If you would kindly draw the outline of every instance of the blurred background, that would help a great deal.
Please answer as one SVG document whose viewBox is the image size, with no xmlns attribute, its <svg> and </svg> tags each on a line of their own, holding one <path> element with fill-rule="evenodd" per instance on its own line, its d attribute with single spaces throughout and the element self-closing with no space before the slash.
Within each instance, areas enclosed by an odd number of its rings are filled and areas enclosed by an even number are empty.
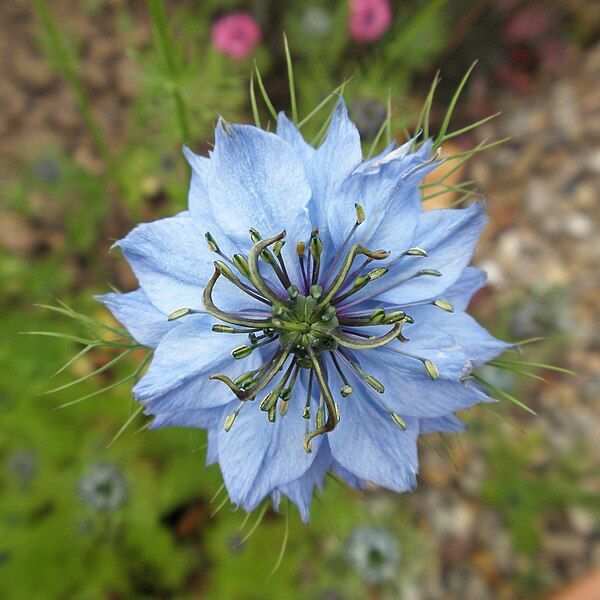
<svg viewBox="0 0 600 600">
<path fill-rule="evenodd" d="M 600 598 L 600 589 L 584 582 L 600 564 L 599 394 L 600 389 L 598 187 L 600 168 L 600 5 L 592 0 L 353 0 L 319 1 L 0 0 L 0 597 L 10 599 L 232 598 L 389 599 Z M 530 404 L 538 418 L 504 401 L 491 412 L 476 407 L 462 416 L 471 425 L 466 435 L 422 439 L 420 488 L 410 495 L 397 496 L 372 487 L 359 495 L 329 480 L 306 528 L 292 512 L 286 553 L 279 569 L 268 579 L 283 544 L 286 517 L 269 511 L 254 532 L 257 514 L 247 520 L 226 501 L 217 467 L 204 468 L 204 434 L 181 429 L 144 431 L 125 381 L 144 357 L 136 351 L 113 367 L 114 351 L 94 348 L 50 381 L 52 374 L 82 348 L 74 341 L 18 334 L 39 329 L 81 336 L 79 323 L 34 305 L 61 301 L 110 325 L 109 315 L 90 298 L 112 285 L 124 291 L 137 287 L 125 261 L 108 249 L 137 223 L 173 214 L 185 208 L 189 172 L 180 150 L 183 142 L 206 154 L 218 114 L 232 121 L 252 121 L 248 84 L 254 58 L 276 109 L 290 107 L 282 32 L 287 33 L 294 62 L 301 118 L 343 82 L 351 113 L 369 150 L 385 117 L 390 94 L 396 139 L 413 130 L 437 69 L 442 73 L 431 108 L 431 133 L 437 133 L 452 94 L 474 59 L 479 61 L 453 114 L 453 132 L 500 110 L 500 116 L 443 144 L 445 156 L 512 135 L 510 140 L 481 152 L 439 184 L 436 173 L 424 190 L 427 208 L 463 203 L 474 185 L 486 196 L 491 219 L 474 262 L 489 272 L 489 285 L 475 297 L 470 311 L 498 336 L 508 339 L 546 338 L 526 347 L 526 360 L 572 368 L 578 377 L 542 368 L 540 380 L 490 368 L 484 377 Z M 304 128 L 308 139 L 318 136 L 328 108 Z M 271 117 L 256 88 L 263 127 Z M 583 595 L 560 591 L 583 580 Z"/>
</svg>

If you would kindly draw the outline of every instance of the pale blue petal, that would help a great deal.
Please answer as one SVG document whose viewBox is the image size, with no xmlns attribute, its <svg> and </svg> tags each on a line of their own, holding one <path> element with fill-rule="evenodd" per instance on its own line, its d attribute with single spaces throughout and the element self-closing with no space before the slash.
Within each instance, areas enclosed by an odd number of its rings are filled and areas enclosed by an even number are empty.
<svg viewBox="0 0 600 600">
<path fill-rule="evenodd" d="M 207 440 L 206 463 L 207 467 L 218 462 L 218 429 L 209 429 L 207 432 Z"/>
<path fill-rule="evenodd" d="M 124 326 L 138 343 L 148 347 L 155 348 L 166 334 L 175 326 L 174 322 L 167 321 L 167 316 L 152 305 L 143 290 L 139 289 L 132 292 L 123 294 L 119 293 L 111 293 L 93 297 L 98 301 L 104 304 L 118 321 Z"/>
<path fill-rule="evenodd" d="M 415 162 L 410 160 L 414 155 L 405 158 L 381 164 L 378 169 L 354 172 L 343 184 L 337 202 L 331 203 L 328 217 L 331 236 L 335 244 L 339 246 L 347 236 L 356 221 L 355 203 L 361 204 L 365 210 L 366 220 L 357 230 L 353 240 L 373 249 L 382 248 L 392 253 L 392 258 L 411 247 L 420 217 L 423 212 L 421 194 L 419 186 L 424 176 L 436 167 L 436 163 L 425 161 Z"/>
<path fill-rule="evenodd" d="M 144 414 L 154 415 L 153 420 L 150 425 L 150 429 L 157 429 L 169 426 L 178 426 L 190 428 L 209 429 L 219 426 L 224 409 L 223 405 L 210 408 L 180 410 L 174 407 L 171 411 L 160 411 L 155 414 L 148 407 L 144 412 Z"/>
<path fill-rule="evenodd" d="M 235 243 L 243 247 L 249 242 L 248 228 L 255 227 L 264 238 L 275 235 L 284 230 L 288 231 L 284 251 L 289 265 L 296 266 L 297 260 L 295 248 L 297 242 L 306 240 L 310 235 L 311 226 L 308 215 L 308 204 L 311 192 L 301 161 L 289 144 L 278 136 L 249 125 L 229 125 L 220 121 L 215 133 L 216 141 L 208 182 L 209 194 L 213 213 L 223 232 Z"/>
<path fill-rule="evenodd" d="M 196 154 L 188 147 L 184 145 L 183 153 L 191 168 L 191 173 L 190 186 L 188 196 L 188 207 L 191 215 L 205 222 L 207 229 L 211 227 L 207 224 L 213 220 L 208 192 L 208 175 L 211 163 L 210 159 Z"/>
<path fill-rule="evenodd" d="M 393 410 L 403 417 L 437 417 L 468 408 L 475 404 L 494 401 L 469 381 L 446 380 L 441 377 L 435 380 L 430 379 L 421 363 L 391 352 L 382 349 L 360 353 L 359 357 L 364 371 L 381 381 L 385 388 L 385 393 L 380 397 Z M 354 381 L 351 386 L 365 384 L 352 375 Z M 373 395 L 378 393 L 365 386 L 366 392 Z"/>
<path fill-rule="evenodd" d="M 423 248 L 429 254 L 426 258 L 406 256 L 400 259 L 387 276 L 376 281 L 369 288 L 368 296 L 384 302 L 396 304 L 419 302 L 440 295 L 457 281 L 470 261 L 476 244 L 486 222 L 485 208 L 483 204 L 475 204 L 465 209 L 441 209 L 423 213 L 420 217 L 413 240 L 412 246 Z M 422 276 L 400 283 L 402 279 L 414 274 L 423 269 L 434 269 L 442 273 L 442 277 Z"/>
<path fill-rule="evenodd" d="M 288 143 L 299 157 L 303 164 L 307 164 L 316 150 L 311 145 L 306 142 L 298 129 L 287 117 L 282 111 L 278 114 L 276 134 Z"/>
<path fill-rule="evenodd" d="M 450 433 L 464 433 L 467 429 L 467 425 L 457 417 L 454 415 L 446 415 L 448 416 L 433 418 L 425 418 L 419 420 L 420 432 L 421 434 L 425 434 L 437 432 Z"/>
<path fill-rule="evenodd" d="M 341 419 L 336 428 L 328 436 L 332 454 L 338 463 L 357 477 L 398 492 L 410 491 L 416 487 L 416 475 L 418 471 L 417 442 L 419 431 L 418 419 L 405 418 L 409 429 L 402 431 L 388 415 L 373 404 L 370 398 L 357 387 L 351 396 L 340 405 Z"/>
<path fill-rule="evenodd" d="M 308 523 L 310 514 L 310 508 L 315 486 L 322 491 L 323 480 L 333 461 L 327 440 L 324 440 L 321 444 L 312 464 L 306 472 L 299 478 L 281 487 L 279 491 L 289 498 L 297 507 L 303 522 Z"/>
<path fill-rule="evenodd" d="M 283 417 L 278 415 L 275 423 L 270 423 L 265 412 L 261 411 L 256 402 L 249 402 L 243 406 L 229 433 L 221 427 L 218 433 L 218 449 L 219 461 L 223 476 L 231 501 L 249 511 L 257 507 L 264 498 L 275 490 L 301 477 L 310 467 L 317 453 L 322 440 L 317 438 L 313 441 L 313 453 L 307 453 L 302 446 L 306 420 L 301 417 L 303 401 L 301 389 L 294 393 L 288 413 Z M 235 409 L 238 403 L 232 403 L 231 410 Z"/>
<path fill-rule="evenodd" d="M 259 351 L 242 361 L 235 361 L 230 353 L 240 342 L 230 335 L 213 333 L 210 329 L 214 319 L 205 315 L 191 315 L 183 319 L 161 342 L 155 352 L 149 369 L 133 389 L 135 398 L 146 405 L 148 413 L 155 415 L 177 413 L 226 405 L 234 396 L 223 383 L 209 378 L 213 373 L 225 373 L 233 379 L 243 372 L 257 368 L 264 361 Z"/>
<path fill-rule="evenodd" d="M 457 282 L 444 291 L 444 299 L 448 301 L 454 306 L 455 310 L 466 310 L 474 294 L 482 288 L 486 284 L 487 276 L 486 272 L 476 267 L 469 266 L 463 272 Z"/>
<path fill-rule="evenodd" d="M 325 141 L 315 152 L 306 167 L 308 179 L 312 190 L 312 197 L 310 205 L 311 219 L 314 225 L 319 226 L 320 233 L 325 241 L 329 240 L 327 215 L 331 204 L 338 199 L 338 190 L 346 179 L 362 161 L 362 153 L 359 132 L 348 116 L 347 108 L 344 99 L 340 97 L 334 109 L 332 120 Z"/>
<path fill-rule="evenodd" d="M 390 356 L 395 348 L 431 360 L 437 367 L 442 377 L 457 380 L 470 374 L 474 368 L 478 367 L 513 347 L 512 345 L 495 338 L 469 315 L 462 311 L 448 313 L 432 305 L 421 305 L 410 308 L 409 312 L 416 322 L 404 328 L 403 333 L 410 341 L 403 343 L 394 343 L 381 349 L 378 354 L 386 356 L 385 360 L 394 360 Z M 422 369 L 421 362 L 413 360 L 414 370 Z"/>
<path fill-rule="evenodd" d="M 114 245 L 120 247 L 144 291 L 153 305 L 166 315 L 180 308 L 203 309 L 202 292 L 213 272 L 216 255 L 208 249 L 204 235 L 206 231 L 201 222 L 186 213 L 178 216 L 140 225 L 130 232 L 126 237 Z M 215 299 L 222 303 L 222 308 L 258 306 L 256 302 L 245 295 L 228 282 L 218 283 Z M 231 248 L 226 237 L 218 232 L 213 232 L 218 242 L 223 245 L 225 252 Z"/>
</svg>

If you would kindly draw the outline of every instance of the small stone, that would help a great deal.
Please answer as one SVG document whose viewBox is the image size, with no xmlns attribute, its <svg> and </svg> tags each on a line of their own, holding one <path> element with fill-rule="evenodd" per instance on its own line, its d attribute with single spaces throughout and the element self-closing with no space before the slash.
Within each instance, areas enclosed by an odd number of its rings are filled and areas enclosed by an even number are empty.
<svg viewBox="0 0 600 600">
<path fill-rule="evenodd" d="M 592 221 L 586 214 L 579 212 L 573 212 L 568 214 L 564 215 L 563 227 L 568 234 L 575 239 L 584 239 L 592 235 L 595 229 Z"/>
</svg>

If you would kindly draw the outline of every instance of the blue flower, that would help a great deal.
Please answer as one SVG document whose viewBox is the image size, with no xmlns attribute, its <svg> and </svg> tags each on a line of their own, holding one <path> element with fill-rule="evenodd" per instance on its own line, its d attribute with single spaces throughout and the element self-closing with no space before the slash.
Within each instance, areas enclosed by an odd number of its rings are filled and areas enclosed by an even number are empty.
<svg viewBox="0 0 600 600">
<path fill-rule="evenodd" d="M 424 212 L 418 185 L 437 164 L 428 140 L 414 152 L 410 142 L 399 148 L 390 147 L 373 159 L 363 161 L 359 136 L 342 99 L 337 103 L 326 139 L 318 149 L 310 146 L 284 114 L 280 113 L 275 134 L 250 126 L 219 122 L 210 159 L 183 149 L 192 169 L 188 212 L 139 226 L 117 243 L 139 280 L 140 289 L 126 294 L 108 294 L 99 298 L 140 343 L 155 349 L 151 366 L 132 392 L 154 418 L 153 427 L 176 425 L 208 429 L 208 463 L 219 463 L 231 501 L 251 511 L 269 494 L 276 505 L 283 494 L 297 505 L 304 520 L 308 520 L 312 494 L 330 470 L 357 488 L 369 481 L 400 493 L 415 488 L 418 469 L 417 442 L 418 434 L 439 431 L 461 432 L 465 428 L 454 412 L 491 399 L 469 379 L 470 372 L 509 347 L 486 332 L 464 311 L 471 297 L 485 282 L 485 273 L 468 265 L 486 219 L 483 205 Z"/>
</svg>

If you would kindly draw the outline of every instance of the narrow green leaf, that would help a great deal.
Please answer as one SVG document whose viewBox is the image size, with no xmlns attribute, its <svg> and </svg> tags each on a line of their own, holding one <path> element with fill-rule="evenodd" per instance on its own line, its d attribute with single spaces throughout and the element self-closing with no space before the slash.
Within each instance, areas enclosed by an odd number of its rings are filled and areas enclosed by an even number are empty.
<svg viewBox="0 0 600 600">
<path fill-rule="evenodd" d="M 254 77 L 253 73 L 251 73 L 250 78 L 249 91 L 250 95 L 250 99 L 254 121 L 256 127 L 261 128 L 261 123 L 255 94 Z"/>
<path fill-rule="evenodd" d="M 346 80 L 336 88 L 327 96 L 305 117 L 297 124 L 299 130 L 310 121 L 319 112 L 334 98 L 340 94 L 343 94 L 344 89 L 348 82 L 352 80 L 350 78 Z"/>
<path fill-rule="evenodd" d="M 445 135 L 440 144 L 448 140 L 468 132 L 479 127 L 484 124 L 493 119 L 499 116 L 502 112 L 497 112 L 469 125 Z"/>
<path fill-rule="evenodd" d="M 487 387 L 493 392 L 497 395 L 506 400 L 512 403 L 533 415 L 537 416 L 536 412 L 521 401 L 516 398 L 507 392 L 488 382 L 476 374 L 472 374 L 473 378 Z"/>
<path fill-rule="evenodd" d="M 124 432 L 135 419 L 139 415 L 143 409 L 143 405 L 140 404 L 138 407 L 131 415 L 119 430 L 107 446 L 109 449 L 115 442 Z"/>
<path fill-rule="evenodd" d="M 286 60 L 289 89 L 292 116 L 292 120 L 296 125 L 298 122 L 298 115 L 296 94 L 292 61 L 287 37 L 284 32 L 283 36 L 285 56 Z"/>
<path fill-rule="evenodd" d="M 254 61 L 255 71 L 260 92 L 267 107 L 273 118 L 277 121 L 277 112 L 274 107 L 272 103 L 264 86 L 256 61 Z"/>
<path fill-rule="evenodd" d="M 287 501 L 286 518 L 285 525 L 284 536 L 278 557 L 276 562 L 267 579 L 269 579 L 276 573 L 280 566 L 282 562 L 286 550 L 289 537 L 290 519 L 290 515 L 291 511 L 289 498 Z"/>
<path fill-rule="evenodd" d="M 447 110 L 433 148 L 437 149 L 442 142 L 445 136 L 453 113 L 461 93 L 478 61 L 474 61 L 463 77 L 454 94 Z"/>
</svg>

